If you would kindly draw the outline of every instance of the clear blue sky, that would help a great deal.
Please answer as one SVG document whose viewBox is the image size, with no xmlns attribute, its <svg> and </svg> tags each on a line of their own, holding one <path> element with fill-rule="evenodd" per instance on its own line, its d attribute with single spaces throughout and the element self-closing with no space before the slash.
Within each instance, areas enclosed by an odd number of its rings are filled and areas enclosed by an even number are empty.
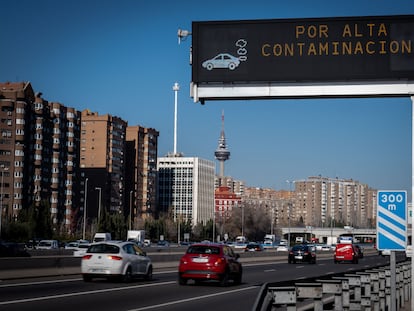
<svg viewBox="0 0 414 311">
<path fill-rule="evenodd" d="M 0 81 L 30 81 L 36 92 L 42 92 L 45 99 L 82 110 L 87 108 L 100 114 L 111 114 L 123 118 L 130 124 L 154 128 L 159 131 L 159 157 L 173 150 L 174 83 L 178 82 L 181 88 L 178 95 L 178 150 L 186 156 L 195 156 L 215 161 L 214 152 L 217 147 L 221 128 L 221 111 L 225 112 L 225 131 L 231 158 L 225 165 L 225 173 L 251 186 L 290 189 L 285 180 L 296 180 L 318 175 L 335 178 L 352 178 L 377 189 L 406 190 L 411 194 L 411 102 L 408 98 L 378 99 L 273 100 L 257 101 L 221 101 L 207 102 L 204 106 L 193 103 L 189 90 L 191 75 L 189 60 L 190 38 L 178 45 L 177 32 L 178 28 L 190 30 L 192 21 L 386 15 L 414 14 L 414 2 L 405 0 L 347 1 L 279 1 L 273 0 L 239 1 L 93 0 L 30 0 L 8 1 L 2 0 L 0 26 Z"/>
</svg>

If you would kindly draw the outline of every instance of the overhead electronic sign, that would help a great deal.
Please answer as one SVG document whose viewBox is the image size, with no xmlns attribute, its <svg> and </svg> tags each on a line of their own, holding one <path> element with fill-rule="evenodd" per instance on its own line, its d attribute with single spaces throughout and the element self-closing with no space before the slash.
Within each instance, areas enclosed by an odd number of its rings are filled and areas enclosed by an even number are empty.
<svg viewBox="0 0 414 311">
<path fill-rule="evenodd" d="M 215 83 L 262 83 L 273 82 L 292 83 L 352 81 L 395 81 L 414 80 L 414 15 L 394 16 L 351 17 L 331 18 L 291 19 L 232 21 L 192 22 L 192 82 L 198 85 Z"/>
</svg>

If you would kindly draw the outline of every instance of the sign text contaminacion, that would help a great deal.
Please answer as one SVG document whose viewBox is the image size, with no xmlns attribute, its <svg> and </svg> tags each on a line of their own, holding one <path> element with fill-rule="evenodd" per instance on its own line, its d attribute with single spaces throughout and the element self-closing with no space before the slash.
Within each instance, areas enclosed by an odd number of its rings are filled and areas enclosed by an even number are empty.
<svg viewBox="0 0 414 311">
<path fill-rule="evenodd" d="M 275 43 L 264 42 L 261 46 L 261 56 L 266 57 L 312 56 L 326 56 L 363 55 L 413 54 L 412 40 L 408 39 L 390 39 L 390 31 L 385 23 L 368 23 L 362 24 L 358 23 L 350 24 L 348 23 L 343 25 L 340 34 L 337 33 L 330 38 L 330 33 L 329 24 L 305 25 L 295 25 L 293 30 L 296 42 L 273 42 Z"/>
</svg>

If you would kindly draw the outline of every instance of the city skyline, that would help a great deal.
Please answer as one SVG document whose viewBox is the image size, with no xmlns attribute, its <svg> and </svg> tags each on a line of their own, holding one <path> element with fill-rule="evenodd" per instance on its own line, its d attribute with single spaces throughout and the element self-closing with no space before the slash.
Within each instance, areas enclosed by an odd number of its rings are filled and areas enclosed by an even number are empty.
<svg viewBox="0 0 414 311">
<path fill-rule="evenodd" d="M 287 180 L 300 180 L 319 175 L 334 178 L 353 179 L 377 189 L 406 189 L 411 198 L 411 102 L 408 98 L 294 100 L 251 100 L 208 102 L 203 106 L 193 102 L 189 95 L 191 72 L 189 61 L 191 37 L 178 44 L 177 32 L 178 28 L 191 30 L 191 21 L 249 19 L 387 15 L 414 14 L 414 4 L 404 1 L 377 1 L 373 7 L 370 1 L 353 1 L 337 4 L 326 1 L 286 3 L 277 4 L 270 1 L 260 1 L 253 6 L 233 6 L 232 10 L 217 11 L 205 9 L 201 3 L 182 1 L 179 5 L 157 1 L 151 3 L 132 1 L 83 1 L 61 2 L 42 0 L 36 2 L 24 1 L 4 4 L 8 13 L 0 22 L 0 31 L 6 47 L 0 54 L 0 82 L 30 81 L 35 91 L 44 93 L 44 98 L 80 110 L 89 109 L 100 114 L 110 114 L 124 119 L 130 126 L 139 125 L 160 131 L 158 156 L 162 157 L 173 150 L 174 93 L 172 88 L 175 82 L 179 83 L 178 100 L 178 151 L 189 157 L 201 157 L 218 163 L 214 157 L 221 126 L 221 112 L 226 111 L 226 138 L 231 157 L 226 163 L 226 174 L 251 186 L 279 189 L 290 189 Z M 156 10 L 162 4 L 163 10 Z"/>
</svg>

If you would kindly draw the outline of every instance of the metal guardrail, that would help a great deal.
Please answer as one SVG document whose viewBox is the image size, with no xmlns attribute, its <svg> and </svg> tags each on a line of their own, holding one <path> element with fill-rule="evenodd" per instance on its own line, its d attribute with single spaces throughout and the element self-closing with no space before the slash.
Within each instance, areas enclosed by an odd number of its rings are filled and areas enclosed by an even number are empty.
<svg viewBox="0 0 414 311">
<path fill-rule="evenodd" d="M 329 279 L 318 279 L 313 282 L 307 283 L 296 283 L 292 286 L 274 286 L 268 283 L 263 285 L 257 297 L 252 311 L 264 311 L 285 310 L 290 311 L 303 310 L 343 310 L 347 311 L 362 310 L 366 311 L 371 310 L 377 311 L 384 310 L 391 310 L 391 271 L 389 267 L 385 266 L 350 274 L 344 274 L 340 276 L 334 276 Z M 411 261 L 406 261 L 396 265 L 396 301 L 394 302 L 396 306 L 396 310 L 400 310 L 407 302 L 411 300 Z"/>
</svg>

